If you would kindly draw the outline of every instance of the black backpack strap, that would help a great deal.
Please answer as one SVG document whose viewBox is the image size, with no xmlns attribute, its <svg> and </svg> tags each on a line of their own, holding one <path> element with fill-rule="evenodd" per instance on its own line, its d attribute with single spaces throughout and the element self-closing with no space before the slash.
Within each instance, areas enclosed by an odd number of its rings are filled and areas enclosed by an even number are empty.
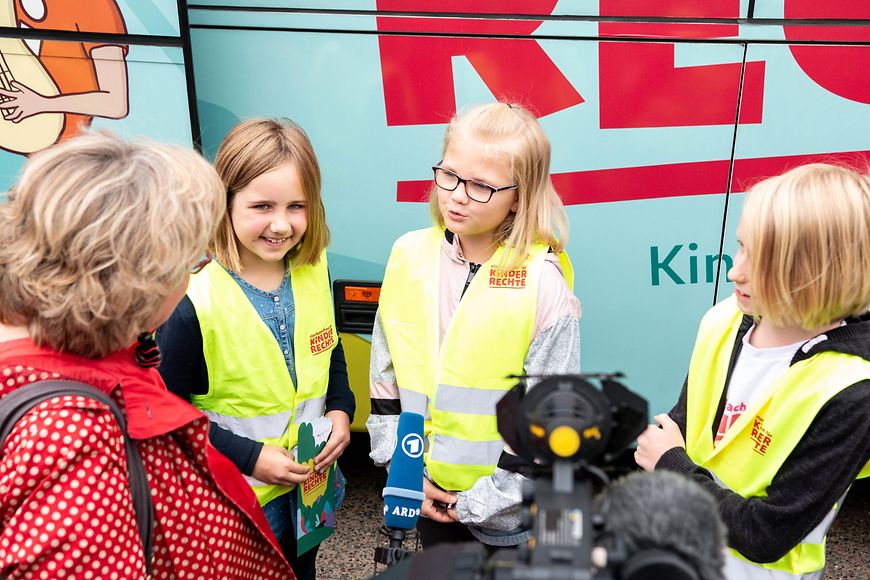
<svg viewBox="0 0 870 580">
<path fill-rule="evenodd" d="M 9 434 L 20 419 L 40 403 L 56 397 L 72 395 L 79 395 L 99 402 L 107 406 L 114 416 L 123 434 L 129 473 L 129 481 L 135 515 L 143 546 L 147 570 L 150 574 L 153 546 L 154 517 L 153 505 L 144 464 L 134 441 L 127 433 L 125 416 L 115 401 L 109 395 L 87 384 L 66 380 L 48 380 L 33 383 L 19 388 L 0 399 L 0 454 L 2 454 L 2 446 Z"/>
</svg>

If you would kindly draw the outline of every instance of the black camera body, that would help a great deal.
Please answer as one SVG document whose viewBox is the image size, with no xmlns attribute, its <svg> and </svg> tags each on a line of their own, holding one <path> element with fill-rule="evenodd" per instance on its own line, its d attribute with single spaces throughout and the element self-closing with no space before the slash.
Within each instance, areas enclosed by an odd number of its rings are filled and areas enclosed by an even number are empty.
<svg viewBox="0 0 870 580">
<path fill-rule="evenodd" d="M 520 381 L 497 405 L 497 419 L 500 433 L 512 450 L 532 468 L 534 475 L 524 490 L 522 523 L 532 531 L 530 541 L 514 549 L 497 551 L 486 563 L 487 576 L 498 579 L 607 580 L 615 577 L 611 572 L 626 558 L 618 538 L 612 538 L 608 547 L 600 546 L 606 515 L 593 505 L 594 483 L 597 479 L 606 488 L 609 478 L 595 465 L 609 462 L 626 448 L 645 428 L 647 421 L 647 402 L 617 381 L 621 374 L 598 374 L 594 375 L 557 375 L 542 377 L 532 390 L 527 389 L 526 381 L 537 377 L 519 377 Z M 590 381 L 599 382 L 599 390 Z"/>
<path fill-rule="evenodd" d="M 501 399 L 496 408 L 499 433 L 523 464 L 517 469 L 529 478 L 523 492 L 522 525 L 530 530 L 530 539 L 517 547 L 496 550 L 478 543 L 435 545 L 391 570 L 383 578 L 426 580 L 704 580 L 720 580 L 724 532 L 714 499 L 692 482 L 673 473 L 634 473 L 611 486 L 604 465 L 611 464 L 647 428 L 647 402 L 618 381 L 621 373 L 514 377 L 520 382 Z M 537 381 L 533 388 L 526 388 L 529 380 Z"/>
<path fill-rule="evenodd" d="M 636 541 L 631 542 L 633 549 L 629 551 L 623 531 L 608 527 L 609 495 L 609 478 L 602 467 L 611 464 L 647 427 L 648 403 L 618 381 L 623 375 L 616 374 L 555 375 L 540 377 L 516 377 L 521 381 L 497 405 L 498 431 L 518 457 L 525 460 L 531 476 L 523 493 L 523 525 L 532 531 L 529 541 L 514 548 L 500 550 L 484 557 L 485 548 L 477 547 L 478 567 L 467 565 L 473 548 L 467 548 L 464 569 L 453 569 L 453 579 L 539 580 L 698 580 L 697 570 L 679 552 L 653 545 L 639 549 Z M 526 382 L 531 379 L 541 379 L 531 390 Z M 595 502 L 596 489 L 600 500 Z"/>
</svg>

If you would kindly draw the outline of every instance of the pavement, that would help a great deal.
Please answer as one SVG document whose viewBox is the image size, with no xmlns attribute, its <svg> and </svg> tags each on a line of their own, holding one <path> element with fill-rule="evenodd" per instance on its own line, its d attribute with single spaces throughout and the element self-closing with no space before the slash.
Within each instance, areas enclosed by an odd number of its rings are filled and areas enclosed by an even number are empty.
<svg viewBox="0 0 870 580">
<path fill-rule="evenodd" d="M 318 580 L 353 580 L 371 577 L 375 570 L 373 559 L 374 550 L 381 540 L 378 531 L 383 522 L 381 491 L 386 479 L 386 472 L 372 464 L 368 457 L 369 445 L 367 434 L 354 432 L 351 443 L 339 463 L 348 480 L 347 495 L 344 503 L 337 513 L 337 525 L 335 534 L 324 542 L 318 552 Z M 862 480 L 853 486 L 838 517 L 828 535 L 826 580 L 870 580 L 870 480 Z"/>
</svg>

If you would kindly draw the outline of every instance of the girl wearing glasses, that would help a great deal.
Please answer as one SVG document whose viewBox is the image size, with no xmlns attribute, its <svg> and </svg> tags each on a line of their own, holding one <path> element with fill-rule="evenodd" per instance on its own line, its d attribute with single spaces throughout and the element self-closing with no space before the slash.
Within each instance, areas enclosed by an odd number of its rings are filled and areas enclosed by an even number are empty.
<svg viewBox="0 0 870 580">
<path fill-rule="evenodd" d="M 452 119 L 443 140 L 442 161 L 435 166 L 430 208 L 435 226 L 403 235 L 393 247 L 386 270 L 372 342 L 371 377 L 372 414 L 367 421 L 375 463 L 386 465 L 395 446 L 398 417 L 403 410 L 419 413 L 426 417 L 425 495 L 418 527 L 424 547 L 447 541 L 479 540 L 493 546 L 513 546 L 528 539 L 528 531 L 520 526 L 521 487 L 527 467 L 506 447 L 496 428 L 495 404 L 516 383 L 508 375 L 579 372 L 579 302 L 571 290 L 573 275 L 563 249 L 567 236 L 567 217 L 549 176 L 550 144 L 534 116 L 517 105 L 496 103 L 474 108 Z"/>
<path fill-rule="evenodd" d="M 330 239 L 320 194 L 320 170 L 307 134 L 290 122 L 255 118 L 241 123 L 226 134 L 214 162 L 227 190 L 227 210 L 213 246 L 216 259 L 193 278 L 186 296 L 157 336 L 164 358 L 160 368 L 169 389 L 205 411 L 212 420 L 211 441 L 246 474 L 286 555 L 299 579 L 315 578 L 316 547 L 297 557 L 295 525 L 296 493 L 291 491 L 310 476 L 309 466 L 295 462 L 296 424 L 325 416 L 332 421 L 332 434 L 316 460 L 315 469 L 323 473 L 341 454 L 350 441 L 349 427 L 356 405 L 349 387 L 344 356 L 335 328 L 325 249 Z M 343 494 L 343 478 L 337 470 L 337 503 Z"/>
<path fill-rule="evenodd" d="M 635 459 L 642 468 L 677 471 L 698 482 L 715 496 L 728 531 L 729 552 L 724 573 L 729 580 L 820 580 L 824 574 L 826 534 L 850 486 L 857 479 L 870 476 L 870 208 L 870 179 L 851 170 L 830 165 L 807 165 L 758 183 L 747 194 L 737 231 L 738 251 L 727 277 L 734 283 L 734 295 L 713 307 L 701 322 L 686 382 L 676 406 L 639 437 Z"/>
</svg>

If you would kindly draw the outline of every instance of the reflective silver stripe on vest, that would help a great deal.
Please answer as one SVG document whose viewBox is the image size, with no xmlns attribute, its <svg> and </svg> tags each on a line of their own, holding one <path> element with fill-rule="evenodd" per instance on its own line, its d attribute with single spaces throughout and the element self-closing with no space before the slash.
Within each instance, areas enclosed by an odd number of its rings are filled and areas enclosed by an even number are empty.
<svg viewBox="0 0 870 580">
<path fill-rule="evenodd" d="M 319 398 L 306 400 L 296 404 L 297 406 L 296 413 L 293 420 L 295 425 L 304 421 L 310 421 L 323 416 L 325 407 L 325 396 Z"/>
<path fill-rule="evenodd" d="M 803 574 L 793 574 L 787 571 L 770 569 L 747 562 L 728 552 L 725 557 L 724 576 L 727 580 L 823 580 L 824 569 Z"/>
<path fill-rule="evenodd" d="M 495 415 L 495 406 L 507 392 L 502 390 L 481 389 L 440 384 L 436 393 L 434 406 L 436 410 L 457 413 L 488 415 Z"/>
<path fill-rule="evenodd" d="M 838 501 L 828 514 L 823 519 L 800 543 L 818 544 L 822 543 L 838 512 L 840 507 L 846 496 L 845 493 Z"/>
<path fill-rule="evenodd" d="M 414 412 L 422 415 L 426 420 L 430 419 L 429 406 L 429 398 L 424 394 L 406 389 L 399 388 L 399 396 L 402 411 Z"/>
<path fill-rule="evenodd" d="M 766 580 L 822 580 L 824 573 L 824 567 L 820 570 L 803 574 L 793 574 L 787 571 L 770 569 L 744 561 L 730 553 L 726 553 L 725 574 L 725 579 Z M 845 493 L 833 508 L 817 526 L 797 544 L 820 544 L 823 540 L 845 498 Z M 723 489 L 730 489 L 714 472 L 710 471 L 715 482 Z"/>
<path fill-rule="evenodd" d="M 277 438 L 283 435 L 287 428 L 293 412 L 288 411 L 270 415 L 265 415 L 249 418 L 238 417 L 222 414 L 209 410 L 202 410 L 212 422 L 220 427 L 242 436 L 258 441 L 268 438 Z"/>
<path fill-rule="evenodd" d="M 504 448 L 504 441 L 500 440 L 480 441 L 469 441 L 441 434 L 432 435 L 431 459 L 450 464 L 469 465 L 496 465 Z"/>
<path fill-rule="evenodd" d="M 257 479 L 252 476 L 246 475 L 242 475 L 248 484 L 252 487 L 261 486 L 265 486 L 269 485 Z"/>
</svg>

